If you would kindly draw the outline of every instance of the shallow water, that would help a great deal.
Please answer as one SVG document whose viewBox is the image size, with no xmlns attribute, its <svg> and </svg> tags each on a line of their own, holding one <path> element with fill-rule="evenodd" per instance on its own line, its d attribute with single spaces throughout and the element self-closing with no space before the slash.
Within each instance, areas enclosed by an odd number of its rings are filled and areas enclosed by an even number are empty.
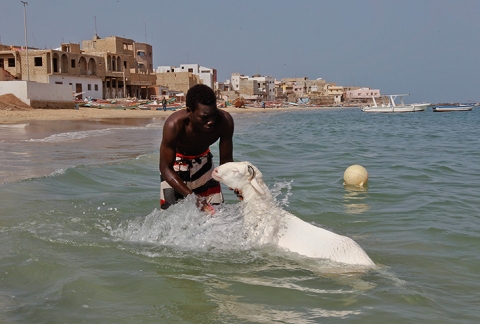
<svg viewBox="0 0 480 324">
<path fill-rule="evenodd" d="M 279 206 L 306 221 L 354 239 L 377 264 L 377 268 L 366 272 L 323 260 L 310 259 L 269 246 L 258 246 L 245 235 L 240 205 L 234 194 L 224 187 L 226 202 L 211 219 L 198 212 L 189 198 L 165 212 L 158 211 L 159 180 L 158 167 L 158 150 L 163 120 L 93 122 L 37 123 L 18 125 L 0 125 L 0 250 L 0 322 L 11 323 L 321 323 L 337 321 L 379 323 L 476 323 L 480 320 L 478 308 L 480 281 L 478 247 L 480 243 L 480 204 L 477 191 L 480 184 L 480 172 L 478 143 L 480 112 L 450 113 L 364 114 L 358 109 L 270 113 L 260 110 L 254 115 L 235 115 L 234 160 L 248 160 L 260 169 Z M 369 172 L 369 185 L 363 190 L 344 188 L 343 172 L 351 164 L 362 164 Z M 211 148 L 218 162 L 218 147 Z"/>
</svg>

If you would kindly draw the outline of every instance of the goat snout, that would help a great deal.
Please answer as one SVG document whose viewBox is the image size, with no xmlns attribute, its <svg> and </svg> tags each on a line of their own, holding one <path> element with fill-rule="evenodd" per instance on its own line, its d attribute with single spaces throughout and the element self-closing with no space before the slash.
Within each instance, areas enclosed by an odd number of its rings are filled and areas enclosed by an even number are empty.
<svg viewBox="0 0 480 324">
<path fill-rule="evenodd" d="M 220 181 L 221 179 L 220 175 L 219 177 L 218 167 L 214 168 L 214 169 L 212 173 L 212 176 L 215 180 Z"/>
</svg>

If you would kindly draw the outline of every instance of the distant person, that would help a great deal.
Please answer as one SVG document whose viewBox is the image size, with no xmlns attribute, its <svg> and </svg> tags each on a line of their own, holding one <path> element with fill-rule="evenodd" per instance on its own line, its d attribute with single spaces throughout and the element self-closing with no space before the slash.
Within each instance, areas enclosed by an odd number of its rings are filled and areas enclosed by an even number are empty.
<svg viewBox="0 0 480 324">
<path fill-rule="evenodd" d="M 167 103 L 167 101 L 165 97 L 163 97 L 162 101 L 163 111 L 166 111 Z"/>
<path fill-rule="evenodd" d="M 219 204 L 223 202 L 223 196 L 221 190 L 220 183 L 213 179 L 211 175 L 214 168 L 213 159 L 209 146 L 219 140 L 219 155 L 220 164 L 233 161 L 233 144 L 234 122 L 230 114 L 217 108 L 215 92 L 209 87 L 199 83 L 189 89 L 186 96 L 186 108 L 175 112 L 166 119 L 163 129 L 163 135 L 160 147 L 160 156 L 159 167 L 161 175 L 160 196 L 161 209 L 166 209 L 191 193 L 196 194 L 197 206 L 202 210 L 208 211 L 213 209 L 209 204 Z M 235 190 L 236 194 L 241 197 L 239 192 Z"/>
</svg>

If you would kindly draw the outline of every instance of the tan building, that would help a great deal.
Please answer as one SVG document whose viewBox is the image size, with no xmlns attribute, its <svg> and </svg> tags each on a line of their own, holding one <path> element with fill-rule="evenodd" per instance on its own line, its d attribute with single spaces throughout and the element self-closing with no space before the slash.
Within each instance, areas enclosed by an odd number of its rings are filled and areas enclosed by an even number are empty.
<svg viewBox="0 0 480 324">
<path fill-rule="evenodd" d="M 148 88 L 156 84 L 156 78 L 153 72 L 153 59 L 152 46 L 148 44 L 136 42 L 130 39 L 114 36 L 107 37 L 102 39 L 95 35 L 91 40 L 86 40 L 82 41 L 82 52 L 97 56 L 102 57 L 105 63 L 106 67 L 105 73 L 103 79 L 104 96 L 109 98 L 122 97 L 117 95 L 126 93 L 126 97 L 148 98 Z"/>
<path fill-rule="evenodd" d="M 142 43 L 136 43 L 132 40 L 114 36 L 103 39 L 96 36 L 92 40 L 82 41 L 82 49 L 78 43 L 62 44 L 60 48 L 43 50 L 35 49 L 28 49 L 28 53 L 22 47 L 6 46 L 0 47 L 0 65 L 16 79 L 53 84 L 67 84 L 71 86 L 73 92 L 80 93 L 79 97 L 90 96 L 96 98 L 106 98 L 129 97 L 148 98 L 148 87 L 155 85 L 155 77 L 153 73 L 152 46 Z"/>
<path fill-rule="evenodd" d="M 157 85 L 167 87 L 172 90 L 176 90 L 182 93 L 186 93 L 189 88 L 197 84 L 204 84 L 214 89 L 216 81 L 217 75 L 216 69 L 204 67 L 197 64 L 182 64 L 178 67 L 172 66 L 157 66 L 156 73 Z"/>
<path fill-rule="evenodd" d="M 199 76 L 194 74 L 191 72 L 161 72 L 156 74 L 156 84 L 170 89 L 179 91 L 185 93 L 187 92 L 189 88 L 197 84 L 201 83 Z"/>
</svg>

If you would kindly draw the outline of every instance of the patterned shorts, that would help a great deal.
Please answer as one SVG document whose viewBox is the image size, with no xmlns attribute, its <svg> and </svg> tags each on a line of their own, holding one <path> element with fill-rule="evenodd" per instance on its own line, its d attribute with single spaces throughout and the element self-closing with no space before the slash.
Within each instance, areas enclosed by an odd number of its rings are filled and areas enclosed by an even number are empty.
<svg viewBox="0 0 480 324">
<path fill-rule="evenodd" d="M 221 191 L 221 187 L 219 182 L 213 179 L 211 175 L 214 169 L 213 156 L 209 150 L 198 156 L 186 156 L 179 153 L 176 154 L 176 160 L 174 164 L 174 169 L 188 188 L 192 190 L 197 196 L 205 197 L 207 202 L 211 204 L 219 204 L 223 202 L 223 196 Z M 160 201 L 161 209 L 166 209 L 177 202 L 179 200 L 185 198 L 181 194 L 175 191 L 160 175 L 161 184 L 160 185 Z"/>
</svg>

